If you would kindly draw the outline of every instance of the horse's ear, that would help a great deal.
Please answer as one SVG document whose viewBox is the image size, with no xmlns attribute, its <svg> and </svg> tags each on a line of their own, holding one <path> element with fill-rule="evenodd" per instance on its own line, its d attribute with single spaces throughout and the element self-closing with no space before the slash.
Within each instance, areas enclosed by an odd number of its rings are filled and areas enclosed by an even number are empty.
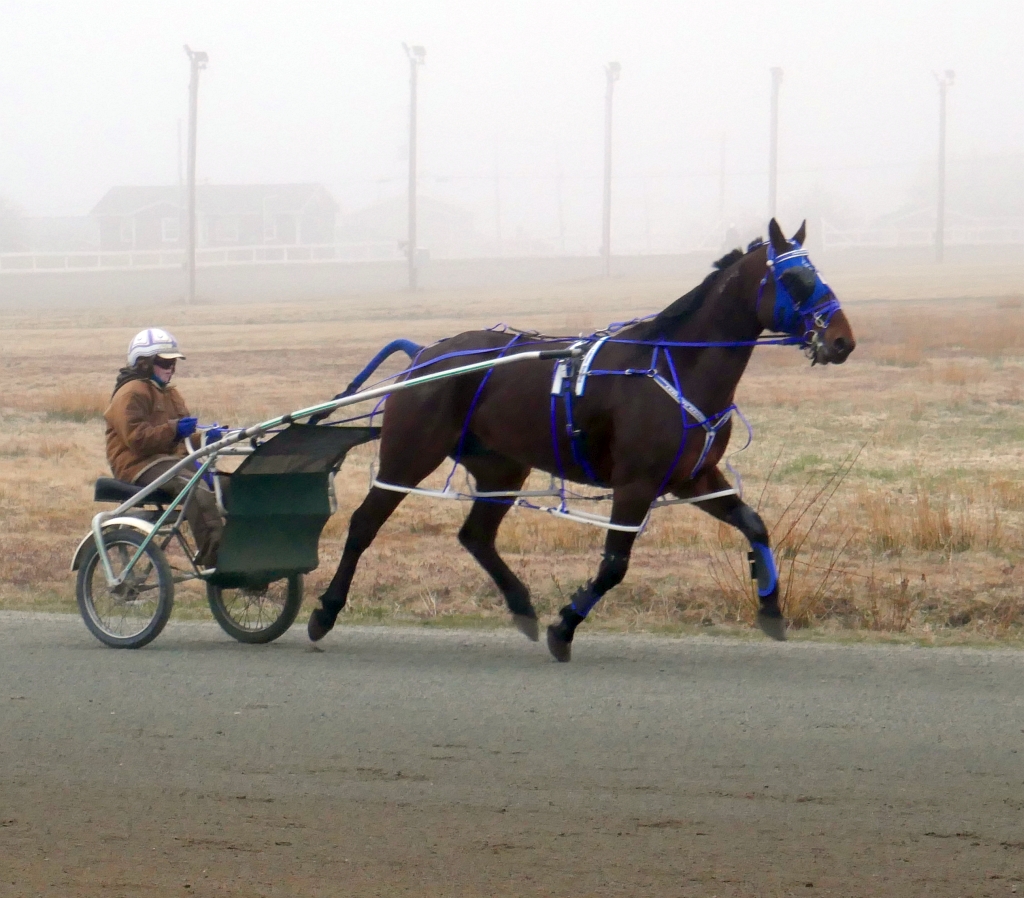
<svg viewBox="0 0 1024 898">
<path fill-rule="evenodd" d="M 768 234 L 769 232 L 769 239 L 776 253 L 783 253 L 789 250 L 789 244 L 776 220 L 772 218 L 769 223 Z"/>
<path fill-rule="evenodd" d="M 802 246 L 804 245 L 806 236 L 806 218 L 801 224 L 798 230 L 791 239 Z"/>
</svg>

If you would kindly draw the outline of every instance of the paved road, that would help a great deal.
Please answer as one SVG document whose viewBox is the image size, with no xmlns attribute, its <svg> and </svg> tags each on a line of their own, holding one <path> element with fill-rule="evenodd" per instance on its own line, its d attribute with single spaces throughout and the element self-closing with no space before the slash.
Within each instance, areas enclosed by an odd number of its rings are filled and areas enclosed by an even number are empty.
<svg viewBox="0 0 1024 898">
<path fill-rule="evenodd" d="M 341 627 L 313 654 L 298 629 L 268 648 L 237 646 L 212 625 L 174 622 L 150 648 L 123 653 L 101 647 L 77 619 L 0 613 L 0 895 L 694 895 L 1024 895 L 1024 653 L 582 635 L 570 666 L 552 663 L 545 649 L 513 633 Z"/>
</svg>

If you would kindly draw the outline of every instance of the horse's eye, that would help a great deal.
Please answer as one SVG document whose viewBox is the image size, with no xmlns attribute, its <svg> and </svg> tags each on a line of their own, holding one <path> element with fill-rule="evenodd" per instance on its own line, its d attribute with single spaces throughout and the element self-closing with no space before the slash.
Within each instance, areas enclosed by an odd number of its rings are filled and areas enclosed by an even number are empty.
<svg viewBox="0 0 1024 898">
<path fill-rule="evenodd" d="M 779 278 L 788 292 L 798 306 L 807 301 L 813 294 L 817 285 L 817 277 L 813 270 L 805 267 L 797 267 L 785 271 Z"/>
</svg>

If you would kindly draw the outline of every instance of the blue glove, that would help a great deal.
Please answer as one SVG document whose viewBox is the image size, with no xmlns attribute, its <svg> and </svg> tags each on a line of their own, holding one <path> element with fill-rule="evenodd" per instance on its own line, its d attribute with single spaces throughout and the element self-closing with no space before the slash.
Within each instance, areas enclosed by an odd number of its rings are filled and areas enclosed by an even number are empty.
<svg viewBox="0 0 1024 898">
<path fill-rule="evenodd" d="M 204 445 L 209 445 L 218 441 L 227 433 L 227 428 L 223 428 L 218 424 L 213 424 L 206 427 L 205 434 Z"/>
<path fill-rule="evenodd" d="M 197 418 L 193 417 L 184 417 L 179 419 L 176 426 L 175 438 L 177 442 L 191 435 L 195 432 L 197 425 Z"/>
</svg>

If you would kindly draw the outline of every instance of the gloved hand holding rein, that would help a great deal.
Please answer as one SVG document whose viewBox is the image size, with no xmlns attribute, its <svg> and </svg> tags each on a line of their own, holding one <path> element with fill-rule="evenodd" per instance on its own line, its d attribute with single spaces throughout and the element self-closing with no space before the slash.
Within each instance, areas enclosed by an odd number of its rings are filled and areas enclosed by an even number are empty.
<svg viewBox="0 0 1024 898">
<path fill-rule="evenodd" d="M 228 428 L 222 427 L 217 423 L 209 425 L 198 425 L 204 432 L 203 441 L 203 445 L 209 445 L 218 441 L 223 438 L 228 431 Z"/>
<path fill-rule="evenodd" d="M 180 441 L 192 435 L 196 431 L 198 420 L 196 417 L 182 417 L 177 421 L 175 433 L 175 437 L 176 441 Z"/>
</svg>

